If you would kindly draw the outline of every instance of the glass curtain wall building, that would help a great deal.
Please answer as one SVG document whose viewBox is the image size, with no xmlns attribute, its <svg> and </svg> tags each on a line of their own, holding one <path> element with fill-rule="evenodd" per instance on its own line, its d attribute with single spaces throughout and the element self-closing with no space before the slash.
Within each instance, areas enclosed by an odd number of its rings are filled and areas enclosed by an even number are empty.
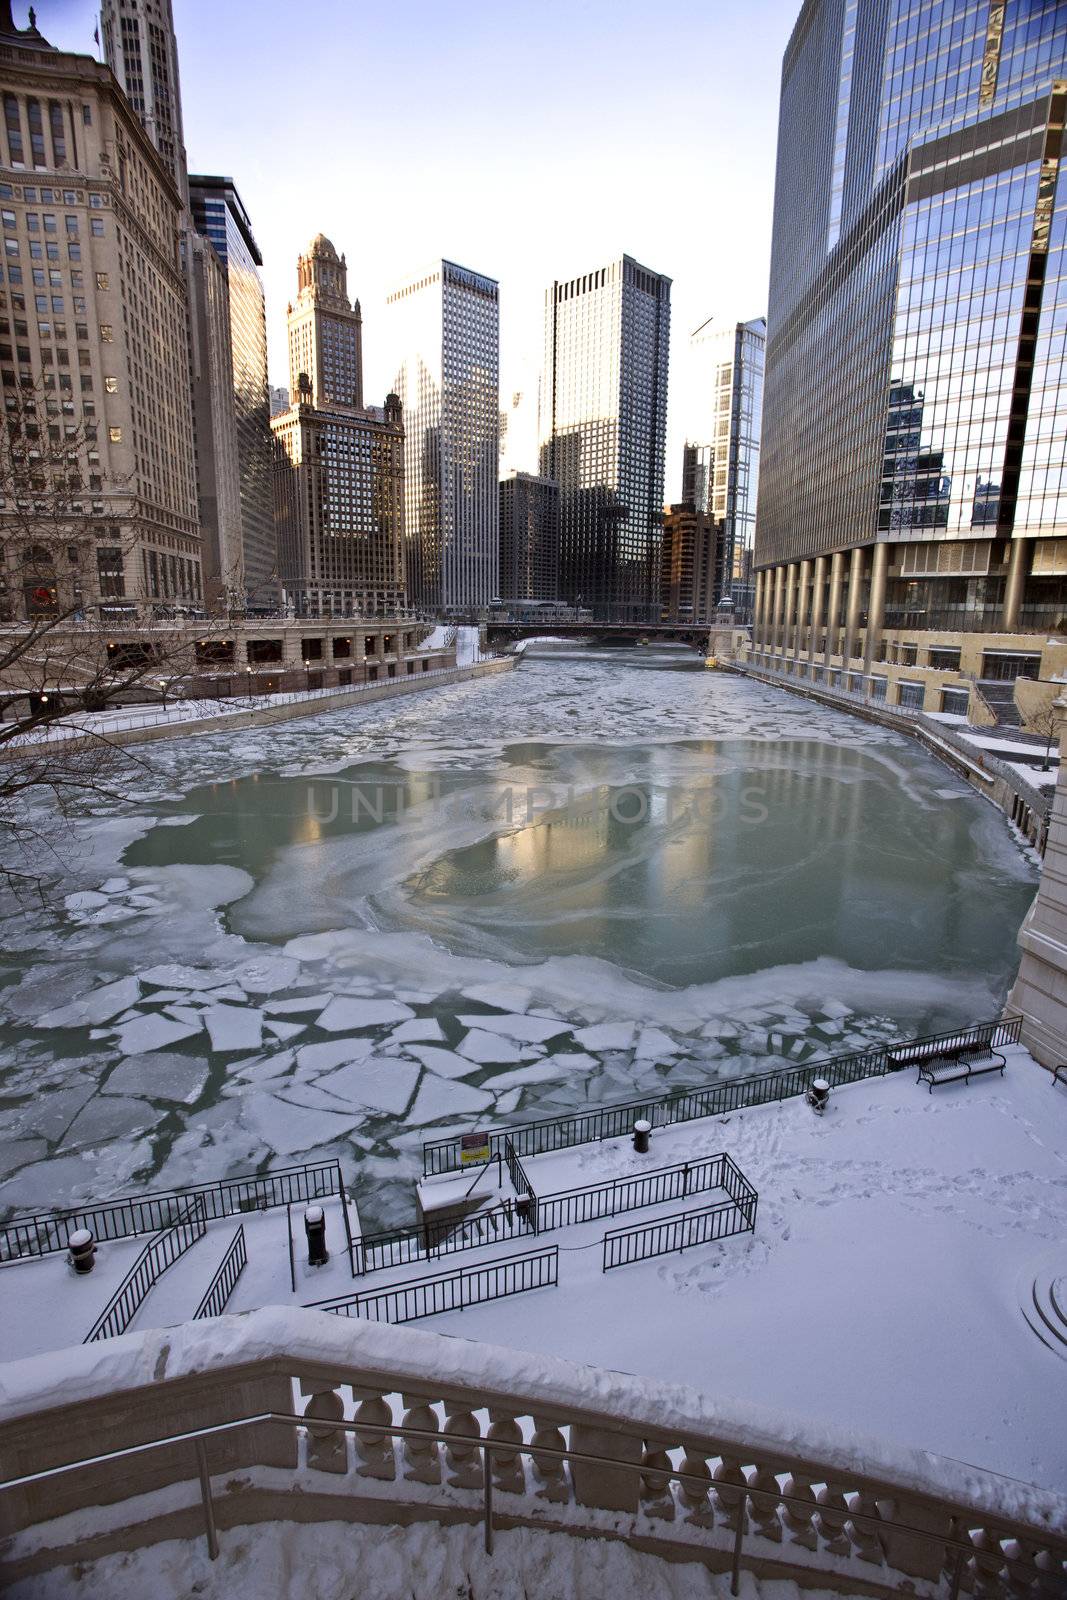
<svg viewBox="0 0 1067 1600">
<path fill-rule="evenodd" d="M 420 609 L 463 616 L 484 612 L 496 596 L 499 579 L 499 295 L 496 281 L 444 260 L 388 296 L 389 337 L 402 358 L 395 385 L 403 407 L 405 446 L 404 542 L 409 598 Z"/>
<path fill-rule="evenodd" d="M 189 180 L 191 210 L 197 232 L 210 241 L 225 271 L 232 361 L 232 399 L 236 422 L 244 584 L 251 609 L 271 608 L 276 599 L 277 562 L 272 481 L 272 449 L 267 374 L 267 348 L 264 293 L 259 271 L 263 261 L 247 214 L 232 179 L 227 177 L 191 176 Z"/>
<path fill-rule="evenodd" d="M 709 319 L 691 335 L 690 348 L 697 371 L 699 404 L 706 420 L 703 444 L 686 444 L 683 473 L 683 500 L 692 499 L 698 510 L 706 510 L 723 528 L 725 571 L 724 592 L 732 599 L 736 616 L 750 618 L 754 595 L 753 555 L 754 551 L 766 335 L 766 319 L 757 318 L 731 325 L 721 325 Z"/>
<path fill-rule="evenodd" d="M 757 651 L 807 662 L 804 671 L 858 670 L 918 648 L 918 665 L 932 665 L 915 635 L 992 634 L 979 676 L 997 678 L 995 655 L 1019 656 L 1020 645 L 1002 635 L 1067 631 L 1067 433 L 1055 417 L 1065 386 L 1067 196 L 1060 165 L 1067 81 L 1067 7 L 1045 0 L 948 4 L 941 0 L 806 0 L 785 54 L 782 79 L 757 540 Z"/>
<path fill-rule="evenodd" d="M 541 393 L 541 475 L 560 484 L 560 598 L 591 611 L 597 619 L 648 621 L 658 619 L 668 370 L 671 280 L 625 256 L 605 267 L 550 287 L 546 294 L 545 359 Z"/>
</svg>

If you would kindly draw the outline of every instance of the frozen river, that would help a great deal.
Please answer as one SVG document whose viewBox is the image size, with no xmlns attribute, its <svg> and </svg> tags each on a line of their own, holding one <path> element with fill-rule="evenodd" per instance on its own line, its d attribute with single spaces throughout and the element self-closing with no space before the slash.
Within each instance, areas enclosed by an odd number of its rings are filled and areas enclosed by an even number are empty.
<svg viewBox="0 0 1067 1600">
<path fill-rule="evenodd" d="M 998 813 L 912 743 L 872 725 L 736 678 L 694 670 L 668 654 L 610 652 L 530 657 L 514 672 L 315 719 L 138 747 L 127 796 L 87 812 L 66 838 L 69 878 L 54 904 L 8 907 L 0 1014 L 0 1207 L 21 1210 L 339 1153 L 367 1222 L 408 1222 L 421 1140 L 455 1126 L 515 1120 L 761 1069 L 996 1014 L 1017 964 L 1015 937 L 1037 879 Z"/>
</svg>

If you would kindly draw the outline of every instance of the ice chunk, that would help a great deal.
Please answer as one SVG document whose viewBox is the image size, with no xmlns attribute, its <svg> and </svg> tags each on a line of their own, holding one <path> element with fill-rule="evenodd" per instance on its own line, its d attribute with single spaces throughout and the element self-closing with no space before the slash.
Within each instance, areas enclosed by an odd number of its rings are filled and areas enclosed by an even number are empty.
<svg viewBox="0 0 1067 1600">
<path fill-rule="evenodd" d="M 64 900 L 64 904 L 67 909 L 73 911 L 84 911 L 105 907 L 108 903 L 107 895 L 96 891 L 80 891 L 67 895 Z"/>
<path fill-rule="evenodd" d="M 509 1012 L 524 1012 L 529 1008 L 533 995 L 533 991 L 521 985 L 501 981 L 478 985 L 468 988 L 463 991 L 466 998 L 482 1004 L 498 1007 Z"/>
<path fill-rule="evenodd" d="M 587 1049 L 601 1051 L 630 1049 L 633 1043 L 635 1028 L 633 1023 L 620 1022 L 599 1024 L 574 1032 L 575 1040 Z"/>
<path fill-rule="evenodd" d="M 660 1056 L 678 1054 L 681 1047 L 661 1030 L 654 1028 L 645 1028 L 640 1033 L 635 1050 L 636 1056 L 641 1059 L 648 1059 Z"/>
<path fill-rule="evenodd" d="M 329 1041 L 303 1046 L 297 1052 L 297 1063 L 301 1074 L 313 1074 L 322 1072 L 345 1063 L 361 1060 L 372 1052 L 373 1040 L 356 1037 Z"/>
<path fill-rule="evenodd" d="M 361 1105 L 399 1116 L 407 1107 L 419 1078 L 419 1068 L 412 1063 L 398 1058 L 376 1057 L 365 1062 L 349 1064 L 317 1080 L 317 1085 L 345 1103 Z"/>
<path fill-rule="evenodd" d="M 390 1043 L 401 1043 L 413 1040 L 440 1041 L 444 1039 L 444 1034 L 439 1022 L 433 1018 L 415 1018 L 400 1024 L 392 1030 L 388 1037 Z"/>
<path fill-rule="evenodd" d="M 540 1043 L 569 1031 L 569 1023 L 559 1019 L 514 1014 L 501 1016 L 467 1014 L 459 1016 L 459 1020 L 466 1028 L 484 1030 L 526 1043 Z"/>
<path fill-rule="evenodd" d="M 572 1072 L 581 1071 L 597 1067 L 599 1063 L 595 1058 L 587 1054 L 578 1052 L 564 1052 L 547 1057 L 540 1065 L 547 1066 L 554 1063 L 557 1069 L 556 1076 L 563 1077 Z"/>
<path fill-rule="evenodd" d="M 293 1051 L 287 1050 L 269 1056 L 252 1058 L 227 1071 L 227 1081 L 246 1082 L 259 1082 L 289 1075 L 293 1065 Z"/>
<path fill-rule="evenodd" d="M 259 1009 L 225 1004 L 211 1006 L 203 1012 L 203 1019 L 211 1039 L 212 1049 L 219 1052 L 231 1052 L 258 1049 L 261 1043 L 263 1014 Z"/>
<path fill-rule="evenodd" d="M 91 1025 L 98 1026 L 123 1012 L 139 999 L 140 985 L 136 977 L 130 976 L 103 985 L 80 999 L 42 1015 L 35 1025 L 48 1028 Z"/>
<path fill-rule="evenodd" d="M 457 1047 L 460 1053 L 479 1064 L 519 1062 L 526 1058 L 524 1052 L 513 1043 L 497 1035 L 476 1028 L 469 1031 Z"/>
<path fill-rule="evenodd" d="M 550 1059 L 514 1069 L 486 1081 L 485 1087 L 496 1092 L 522 1085 L 558 1080 L 560 1076 L 560 1071 L 557 1061 Z"/>
<path fill-rule="evenodd" d="M 462 1077 L 474 1071 L 477 1064 L 468 1058 L 442 1048 L 412 1044 L 407 1047 L 408 1053 L 420 1061 L 430 1070 L 441 1077 L 450 1078 Z"/>
<path fill-rule="evenodd" d="M 494 1108 L 494 1115 L 499 1116 L 507 1115 L 516 1108 L 521 1097 L 521 1090 L 517 1088 L 507 1092 L 499 1097 Z"/>
<path fill-rule="evenodd" d="M 411 1124 L 417 1126 L 447 1117 L 460 1116 L 484 1110 L 492 1103 L 492 1096 L 467 1084 L 452 1082 L 433 1074 L 424 1074 L 414 1105 L 406 1120 Z"/>
<path fill-rule="evenodd" d="M 202 1026 L 203 1014 L 202 1010 L 191 1005 L 178 1005 L 168 1005 L 165 1009 L 165 1014 L 180 1022 L 185 1023 L 197 1031 Z"/>
<path fill-rule="evenodd" d="M 164 963 L 137 974 L 143 983 L 168 989 L 205 990 L 220 987 L 227 981 L 227 976 L 205 968 L 190 967 L 180 963 Z"/>
<path fill-rule="evenodd" d="M 412 1018 L 414 1014 L 409 1006 L 395 1001 L 338 996 L 331 1000 L 317 1019 L 318 1026 L 329 1032 L 340 1032 L 373 1027 Z"/>
<path fill-rule="evenodd" d="M 302 1024 L 281 1022 L 268 1020 L 265 1024 L 266 1031 L 270 1033 L 276 1038 L 282 1041 L 296 1037 L 306 1031 L 306 1026 Z"/>
<path fill-rule="evenodd" d="M 160 1113 L 141 1099 L 107 1095 L 98 1095 L 88 1102 L 67 1131 L 64 1140 L 64 1147 L 89 1146 L 126 1138 L 149 1129 L 158 1121 Z"/>
<path fill-rule="evenodd" d="M 242 1119 L 274 1153 L 286 1155 L 315 1150 L 323 1145 L 342 1136 L 360 1120 L 359 1113 L 339 1110 L 335 1113 L 320 1109 L 306 1109 L 266 1092 L 254 1092 L 245 1096 L 241 1105 Z"/>
<path fill-rule="evenodd" d="M 327 1005 L 332 998 L 329 992 L 304 996 L 294 997 L 280 1001 L 267 1001 L 264 1007 L 266 1013 L 273 1016 L 285 1016 L 291 1014 L 300 1014 L 313 1011 L 319 1011 Z"/>
<path fill-rule="evenodd" d="M 207 1081 L 210 1067 L 205 1060 L 174 1054 L 159 1053 L 142 1057 L 131 1057 L 121 1062 L 110 1075 L 104 1087 L 104 1093 L 110 1095 L 134 1094 L 153 1100 L 164 1100 L 189 1105 L 199 1098 Z"/>
<path fill-rule="evenodd" d="M 118 1030 L 118 1050 L 125 1057 L 165 1048 L 198 1032 L 200 1028 L 160 1014 L 142 1015 Z"/>
<path fill-rule="evenodd" d="M 290 989 L 300 981 L 300 965 L 298 961 L 282 955 L 265 954 L 255 956 L 232 967 L 225 972 L 224 981 L 237 983 L 243 988 L 254 994 L 270 994 Z"/>
</svg>

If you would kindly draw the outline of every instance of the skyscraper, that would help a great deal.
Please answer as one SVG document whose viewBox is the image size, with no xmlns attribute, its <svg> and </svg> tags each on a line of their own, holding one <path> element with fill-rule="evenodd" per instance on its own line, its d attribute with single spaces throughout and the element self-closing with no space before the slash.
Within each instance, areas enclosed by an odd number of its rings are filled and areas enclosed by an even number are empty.
<svg viewBox="0 0 1067 1600">
<path fill-rule="evenodd" d="M 496 594 L 499 575 L 498 454 L 499 295 L 496 281 L 444 260 L 388 296 L 391 344 L 401 357 L 395 386 L 404 408 L 405 448 L 405 552 L 409 593 L 414 604 L 427 609 L 467 613 L 484 609 Z"/>
<path fill-rule="evenodd" d="M 198 498 L 203 549 L 203 576 L 205 597 L 210 611 L 243 608 L 245 595 L 238 434 L 233 399 L 229 299 L 225 269 L 210 241 L 190 230 L 183 239 L 188 256 L 190 351 Z"/>
<path fill-rule="evenodd" d="M 703 423 L 707 468 L 704 483 L 683 484 L 683 499 L 692 497 L 700 510 L 701 489 L 706 497 L 706 510 L 722 526 L 725 551 L 724 586 L 741 618 L 751 614 L 754 586 L 753 568 L 766 335 L 766 319 L 758 318 L 725 326 L 710 318 L 691 335 L 690 348 L 697 371 L 697 403 Z M 698 446 L 697 471 L 701 465 Z"/>
<path fill-rule="evenodd" d="M 555 282 L 546 293 L 544 376 L 541 391 L 541 474 L 559 483 L 561 512 L 560 597 L 589 609 L 599 618 L 651 620 L 658 616 L 671 281 L 625 256 L 609 265 L 566 282 Z"/>
<path fill-rule="evenodd" d="M 699 510 L 691 500 L 671 506 L 664 519 L 662 539 L 660 596 L 662 620 L 679 623 L 708 623 L 715 619 L 717 601 L 723 587 L 726 568 L 724 528 L 705 510 Z"/>
<path fill-rule="evenodd" d="M 263 261 L 247 214 L 232 178 L 196 175 L 189 178 L 190 207 L 197 232 L 211 242 L 224 270 L 231 364 L 230 399 L 236 423 L 243 576 L 248 603 L 254 611 L 272 605 L 276 595 L 277 557 L 273 505 L 270 412 L 267 385 L 267 348 L 264 292 L 259 272 Z"/>
<path fill-rule="evenodd" d="M 757 540 L 759 652 L 803 659 L 804 672 L 848 672 L 884 696 L 888 672 L 870 673 L 878 661 L 945 669 L 983 635 L 974 658 L 978 676 L 987 682 L 1039 671 L 1041 634 L 1067 625 L 1067 437 L 1062 426 L 1067 198 L 1058 183 L 1067 88 L 1067 7 L 1055 4 L 947 6 L 927 0 L 806 0 L 785 54 L 782 81 Z M 928 680 L 908 687 L 909 703 L 936 706 Z"/>
<path fill-rule="evenodd" d="M 500 575 L 497 593 L 504 601 L 554 601 L 558 599 L 559 581 L 559 491 L 555 482 L 517 471 L 500 481 Z"/>
<path fill-rule="evenodd" d="M 54 496 L 60 485 L 70 494 L 69 516 L 42 522 L 39 538 L 19 537 L 19 499 L 1 509 L 0 610 L 13 617 L 79 609 L 108 624 L 163 609 L 200 604 L 202 586 L 185 288 L 177 247 L 182 207 L 173 179 L 107 68 L 88 56 L 54 50 L 35 28 L 16 30 L 8 7 L 0 19 L 2 105 L 0 219 L 6 253 L 0 374 L 9 438 L 25 437 L 30 467 L 26 506 L 34 489 Z M 66 445 L 65 480 L 47 480 L 43 468 L 62 442 Z"/>
<path fill-rule="evenodd" d="M 188 183 L 177 51 L 171 0 L 101 0 L 101 37 L 106 60 L 120 81 L 149 138 L 166 163 L 184 204 L 188 204 Z"/>
<path fill-rule="evenodd" d="M 387 397 L 384 408 L 363 407 L 361 313 L 348 300 L 346 260 L 321 233 L 298 259 L 298 294 L 288 313 L 291 406 L 270 419 L 276 445 L 274 482 L 279 574 L 285 604 L 300 615 L 393 614 L 405 601 L 403 546 L 404 438 L 401 403 L 395 394 Z"/>
</svg>

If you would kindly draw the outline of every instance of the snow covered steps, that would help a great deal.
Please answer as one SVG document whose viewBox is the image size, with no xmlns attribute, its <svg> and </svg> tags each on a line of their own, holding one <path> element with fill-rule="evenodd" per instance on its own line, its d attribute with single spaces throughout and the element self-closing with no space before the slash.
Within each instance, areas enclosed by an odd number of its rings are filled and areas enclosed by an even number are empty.
<svg viewBox="0 0 1067 1600">
<path fill-rule="evenodd" d="M 1063 1359 L 1067 1361 L 1067 1264 L 1061 1252 L 1057 1251 L 1053 1256 L 1047 1257 L 1040 1263 L 1036 1272 L 1032 1268 L 1021 1276 L 1019 1283 L 1019 1302 L 1024 1318 L 1043 1344 Z"/>
</svg>

